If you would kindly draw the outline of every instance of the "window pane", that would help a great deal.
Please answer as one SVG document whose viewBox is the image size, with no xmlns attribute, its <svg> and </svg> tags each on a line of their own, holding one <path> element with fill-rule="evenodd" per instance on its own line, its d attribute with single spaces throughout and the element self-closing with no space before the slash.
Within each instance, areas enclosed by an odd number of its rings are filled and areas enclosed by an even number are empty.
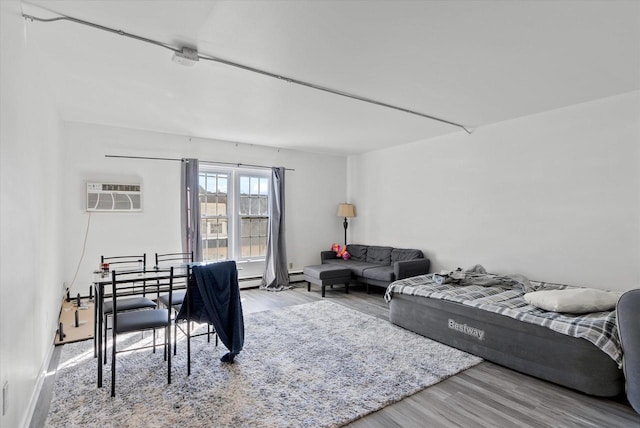
<svg viewBox="0 0 640 428">
<path fill-rule="evenodd" d="M 203 254 L 204 260 L 223 260 L 228 258 L 228 222 L 226 218 L 210 218 L 201 220 L 201 227 Z"/>
<path fill-rule="evenodd" d="M 200 208 L 201 216 L 205 216 L 208 215 L 207 210 L 207 196 L 205 193 L 201 193 L 200 198 Z"/>
<path fill-rule="evenodd" d="M 259 221 L 261 220 L 257 219 L 252 219 L 251 222 L 251 235 L 252 237 L 259 236 L 260 234 L 260 230 L 259 225 L 260 227 Z"/>
<path fill-rule="evenodd" d="M 268 179 L 266 178 L 260 178 L 260 185 L 259 194 L 264 196 L 268 195 Z"/>
<path fill-rule="evenodd" d="M 215 213 L 215 215 L 223 216 L 227 216 L 228 215 L 227 208 L 227 196 L 225 195 L 218 195 L 217 198 L 217 209 Z"/>
<path fill-rule="evenodd" d="M 260 241 L 259 246 L 259 255 L 264 256 L 266 256 L 266 248 L 267 238 L 265 237 Z"/>
<path fill-rule="evenodd" d="M 209 203 L 210 197 L 210 195 L 205 193 L 201 197 L 201 208 L 200 206 L 201 211 L 201 215 L 205 215 L 205 216 L 209 215 L 209 211 L 208 209 L 210 202 Z"/>
<path fill-rule="evenodd" d="M 219 193 L 227 194 L 227 176 L 225 175 L 219 177 L 217 189 Z"/>
<path fill-rule="evenodd" d="M 240 194 L 243 195 L 249 195 L 249 177 L 244 176 L 240 176 Z"/>
<path fill-rule="evenodd" d="M 250 215 L 258 215 L 260 210 L 259 199 L 255 198 L 256 197 L 251 197 L 250 200 Z"/>
<path fill-rule="evenodd" d="M 242 238 L 251 236 L 250 219 L 246 218 L 242 218 L 241 221 L 240 231 L 240 235 Z"/>
<path fill-rule="evenodd" d="M 239 204 L 239 214 L 242 215 L 247 215 L 249 214 L 250 206 L 250 201 L 249 197 L 243 196 L 242 196 L 238 199 L 240 199 Z"/>
<path fill-rule="evenodd" d="M 264 197 L 260 197 L 259 202 L 259 215 L 268 215 L 268 198 Z"/>
<path fill-rule="evenodd" d="M 241 257 L 249 257 L 251 256 L 250 249 L 250 238 L 242 238 L 241 241 Z"/>
<path fill-rule="evenodd" d="M 212 239 L 227 238 L 227 220 L 220 218 L 210 218 L 208 219 L 204 219 L 203 226 L 201 230 L 203 238 Z"/>
<path fill-rule="evenodd" d="M 206 196 L 204 193 L 200 193 L 199 196 L 199 200 L 200 206 L 201 216 L 206 215 L 206 203 L 205 205 L 206 200 Z"/>
<path fill-rule="evenodd" d="M 259 193 L 259 181 L 260 181 L 259 177 L 250 177 L 250 194 L 253 195 L 258 195 Z"/>
<path fill-rule="evenodd" d="M 227 216 L 227 193 L 228 175 L 226 174 L 210 173 L 202 173 L 199 178 L 201 187 L 200 191 L 201 215 L 206 217 L 215 216 Z"/>
</svg>

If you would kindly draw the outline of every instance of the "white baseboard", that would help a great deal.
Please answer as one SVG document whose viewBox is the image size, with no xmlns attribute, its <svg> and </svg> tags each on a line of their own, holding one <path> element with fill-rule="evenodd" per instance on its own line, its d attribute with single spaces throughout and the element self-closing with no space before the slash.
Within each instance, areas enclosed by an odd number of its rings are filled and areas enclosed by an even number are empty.
<svg viewBox="0 0 640 428">
<path fill-rule="evenodd" d="M 55 345 L 52 343 L 40 369 L 39 374 L 36 380 L 36 384 L 32 392 L 26 412 L 20 426 L 23 428 L 28 428 L 32 419 L 36 408 L 37 402 L 41 392 L 43 384 L 48 372 Z"/>
<path fill-rule="evenodd" d="M 302 272 L 291 272 L 289 276 L 290 278 L 290 283 L 300 282 L 304 281 L 304 277 Z"/>
<path fill-rule="evenodd" d="M 262 281 L 261 277 L 260 279 L 253 279 L 243 280 L 239 281 L 239 285 L 240 289 L 251 288 L 260 287 L 262 282 Z"/>
</svg>

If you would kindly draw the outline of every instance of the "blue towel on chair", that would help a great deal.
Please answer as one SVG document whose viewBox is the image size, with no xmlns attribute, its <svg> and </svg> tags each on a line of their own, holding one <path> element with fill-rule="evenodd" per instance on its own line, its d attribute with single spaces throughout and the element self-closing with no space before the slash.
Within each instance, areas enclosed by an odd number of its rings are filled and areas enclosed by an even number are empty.
<svg viewBox="0 0 640 428">
<path fill-rule="evenodd" d="M 221 357 L 221 361 L 232 363 L 236 355 L 242 350 L 244 341 L 244 325 L 237 270 L 235 260 L 193 267 L 193 279 L 198 287 L 190 287 L 188 292 L 190 308 L 190 319 L 197 322 L 206 322 L 213 325 L 220 339 L 230 352 Z M 186 304 L 181 307 L 177 319 L 187 319 Z"/>
</svg>

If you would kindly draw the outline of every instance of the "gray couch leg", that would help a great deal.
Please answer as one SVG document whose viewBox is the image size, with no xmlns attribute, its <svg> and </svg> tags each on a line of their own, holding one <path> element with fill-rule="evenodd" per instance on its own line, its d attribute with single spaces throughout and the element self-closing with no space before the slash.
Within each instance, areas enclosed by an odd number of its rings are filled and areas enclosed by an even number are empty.
<svg viewBox="0 0 640 428">
<path fill-rule="evenodd" d="M 322 285 L 321 288 L 321 295 L 323 299 L 325 296 L 325 285 Z"/>
<path fill-rule="evenodd" d="M 307 282 L 308 286 L 307 287 L 309 293 L 310 291 L 311 283 L 309 282 Z"/>
</svg>

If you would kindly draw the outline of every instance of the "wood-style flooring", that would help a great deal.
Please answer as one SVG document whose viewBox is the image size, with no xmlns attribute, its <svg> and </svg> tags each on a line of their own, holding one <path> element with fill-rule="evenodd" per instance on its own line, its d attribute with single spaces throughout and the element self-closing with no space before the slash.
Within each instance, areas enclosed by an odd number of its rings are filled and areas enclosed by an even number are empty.
<svg viewBox="0 0 640 428">
<path fill-rule="evenodd" d="M 590 396 L 522 374 L 489 362 L 484 362 L 476 366 L 356 421 L 347 426 L 354 428 L 436 427 L 640 427 L 640 417 L 628 404 L 623 397 L 604 399 Z M 319 287 L 312 286 L 311 292 L 307 292 L 306 283 L 298 283 L 293 290 L 281 292 L 271 292 L 258 289 L 241 290 L 244 314 L 321 300 Z M 350 287 L 350 294 L 345 294 L 341 286 L 326 291 L 326 299 L 388 321 L 388 309 L 381 292 L 366 294 L 363 287 Z M 51 399 L 54 376 L 49 376 L 44 385 L 30 427 L 43 427 Z M 57 347 L 51 365 L 54 372 L 60 347 Z"/>
</svg>

